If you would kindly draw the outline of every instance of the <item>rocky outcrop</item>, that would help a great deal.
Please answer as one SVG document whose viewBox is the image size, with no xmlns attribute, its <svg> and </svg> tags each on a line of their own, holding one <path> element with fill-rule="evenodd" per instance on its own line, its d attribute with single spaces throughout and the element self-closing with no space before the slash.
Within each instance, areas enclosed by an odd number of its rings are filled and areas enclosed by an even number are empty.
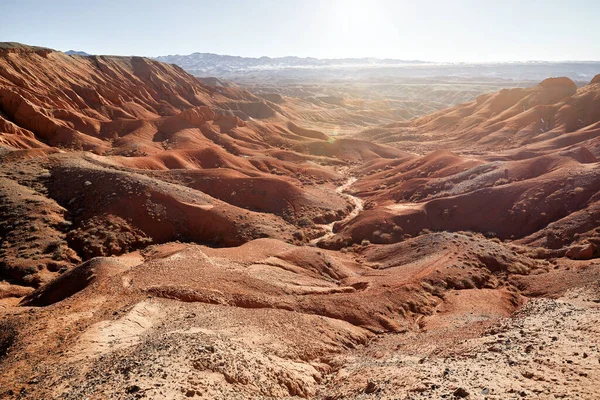
<svg viewBox="0 0 600 400">
<path fill-rule="evenodd" d="M 190 108 L 184 111 L 177 116 L 193 125 L 201 125 L 206 122 L 214 120 L 216 115 L 210 108 L 205 106 Z"/>
<path fill-rule="evenodd" d="M 243 121 L 239 118 L 235 116 L 223 115 L 217 115 L 214 120 L 214 123 L 219 126 L 222 133 L 228 133 L 233 129 L 237 127 L 243 127 L 247 125 L 247 123 Z"/>
<path fill-rule="evenodd" d="M 230 102 L 222 106 L 222 108 L 231 110 L 238 116 L 243 119 L 247 119 L 251 118 L 260 119 L 272 118 L 272 117 L 276 116 L 276 111 L 267 104 L 267 103 L 259 101 L 253 102 L 246 102 L 240 101 L 238 102 Z"/>
<path fill-rule="evenodd" d="M 278 104 L 280 104 L 284 102 L 284 100 L 283 96 L 277 93 L 263 93 L 258 95 L 268 101 Z"/>
<path fill-rule="evenodd" d="M 535 89 L 541 89 L 540 93 L 536 93 L 534 98 L 541 104 L 552 104 L 566 97 L 574 95 L 577 91 L 577 86 L 572 80 L 566 77 L 561 77 L 557 78 L 549 78 L 542 81 Z M 534 101 L 529 104 L 535 105 Z"/>
</svg>

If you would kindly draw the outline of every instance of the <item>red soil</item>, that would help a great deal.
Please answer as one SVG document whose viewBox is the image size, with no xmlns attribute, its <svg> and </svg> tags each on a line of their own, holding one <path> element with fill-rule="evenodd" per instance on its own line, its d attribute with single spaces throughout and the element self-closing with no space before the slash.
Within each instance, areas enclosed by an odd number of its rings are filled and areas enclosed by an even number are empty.
<svg viewBox="0 0 600 400">
<path fill-rule="evenodd" d="M 567 78 L 550 78 L 531 88 L 504 90 L 418 119 L 390 124 L 352 136 L 327 134 L 306 122 L 330 117 L 332 125 L 349 115 L 337 105 L 360 104 L 359 100 L 333 96 L 319 100 L 332 106 L 310 114 L 310 105 L 276 96 L 258 97 L 236 86 L 213 79 L 198 80 L 179 68 L 139 57 L 70 56 L 47 49 L 13 45 L 0 47 L 0 311 L 0 397 L 17 398 L 185 398 L 280 398 L 294 396 L 317 398 L 425 398 L 488 394 L 494 399 L 528 395 L 549 398 L 548 379 L 555 393 L 592 399 L 598 377 L 598 264 L 593 260 L 600 256 L 600 139 L 600 84 L 597 77 L 581 89 Z"/>
</svg>

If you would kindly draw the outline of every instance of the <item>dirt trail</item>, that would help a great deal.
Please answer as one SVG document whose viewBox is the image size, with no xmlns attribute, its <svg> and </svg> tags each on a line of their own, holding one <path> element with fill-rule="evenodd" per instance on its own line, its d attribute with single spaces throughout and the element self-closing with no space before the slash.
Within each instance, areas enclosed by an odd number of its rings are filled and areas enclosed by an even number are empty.
<svg viewBox="0 0 600 400">
<path fill-rule="evenodd" d="M 359 198 L 348 193 L 346 193 L 346 190 L 357 181 L 357 177 L 349 177 L 347 181 L 343 185 L 336 187 L 336 192 L 342 195 L 351 202 L 354 206 L 353 210 L 346 216 L 343 219 L 332 222 L 328 224 L 322 224 L 316 225 L 326 230 L 322 235 L 315 238 L 309 242 L 309 245 L 315 245 L 322 240 L 326 239 L 335 235 L 333 231 L 334 226 L 337 222 L 344 223 L 351 220 L 357 216 L 363 209 L 363 201 Z"/>
</svg>

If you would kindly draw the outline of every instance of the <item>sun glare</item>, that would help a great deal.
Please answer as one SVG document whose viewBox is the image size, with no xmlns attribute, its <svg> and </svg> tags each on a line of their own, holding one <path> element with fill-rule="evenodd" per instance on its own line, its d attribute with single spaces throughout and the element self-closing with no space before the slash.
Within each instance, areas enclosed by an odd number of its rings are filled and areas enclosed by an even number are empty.
<svg viewBox="0 0 600 400">
<path fill-rule="evenodd" d="M 336 29 L 340 29 L 346 33 L 352 32 L 365 34 L 376 26 L 379 7 L 379 3 L 376 1 L 354 0 L 336 0 L 331 11 L 333 15 L 334 25 Z"/>
</svg>

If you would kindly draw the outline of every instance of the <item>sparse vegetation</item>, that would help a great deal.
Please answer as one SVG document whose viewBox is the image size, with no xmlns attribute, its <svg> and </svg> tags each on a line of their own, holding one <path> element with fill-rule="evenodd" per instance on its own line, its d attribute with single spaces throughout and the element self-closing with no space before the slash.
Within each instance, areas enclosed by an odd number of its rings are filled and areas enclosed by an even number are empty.
<svg viewBox="0 0 600 400">
<path fill-rule="evenodd" d="M 3 319 L 5 320 L 0 320 L 0 360 L 5 357 L 8 353 L 9 349 L 13 346 L 17 339 L 17 330 L 13 322 L 7 319 Z"/>
</svg>

